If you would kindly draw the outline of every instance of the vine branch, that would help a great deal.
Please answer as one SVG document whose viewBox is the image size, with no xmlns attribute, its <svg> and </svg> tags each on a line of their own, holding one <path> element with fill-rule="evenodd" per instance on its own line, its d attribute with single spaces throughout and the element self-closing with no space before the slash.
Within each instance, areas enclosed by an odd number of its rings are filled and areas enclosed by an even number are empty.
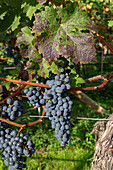
<svg viewBox="0 0 113 170">
<path fill-rule="evenodd" d="M 90 83 L 89 82 L 101 79 L 104 79 L 104 81 L 101 85 L 90 87 L 77 87 L 73 88 L 73 86 L 71 89 L 67 90 L 68 92 L 71 91 L 75 91 L 82 90 L 80 91 L 89 90 L 96 90 L 104 87 L 108 82 L 112 77 L 113 79 L 113 73 L 108 73 L 110 74 L 106 74 L 103 76 L 99 75 L 92 78 L 87 79 L 86 82 L 86 83 Z M 6 78 L 0 77 L 0 80 L 4 80 L 9 82 L 13 82 L 19 84 L 25 84 L 20 88 L 19 88 L 15 94 L 14 96 L 14 94 L 7 98 L 13 97 L 17 94 L 19 94 L 21 90 L 25 87 L 25 85 L 29 85 L 38 86 L 40 87 L 51 88 L 50 86 L 43 84 L 34 83 L 30 82 L 23 81 L 10 79 Z M 4 99 L 1 103 L 0 101 L 0 104 L 4 103 L 7 99 L 8 98 Z"/>
<path fill-rule="evenodd" d="M 17 95 L 24 89 L 26 85 L 24 85 L 20 87 L 16 92 L 4 99 L 0 102 L 0 105 L 5 103 L 5 102 L 8 98 L 12 98 Z"/>
<path fill-rule="evenodd" d="M 24 85 L 22 86 L 15 92 L 11 95 L 6 98 L 0 102 L 0 105 L 5 103 L 5 102 L 8 98 L 12 98 L 19 94 L 25 87 L 27 85 Z M 36 75 L 36 74 L 35 72 L 32 76 L 33 79 Z M 1 79 L 0 78 L 0 80 L 1 80 Z M 13 80 L 13 79 L 12 78 L 12 80 Z"/>
<path fill-rule="evenodd" d="M 110 50 L 112 53 L 113 55 L 113 49 L 107 42 L 104 38 L 103 39 L 101 35 L 100 35 L 95 31 L 90 31 L 93 33 L 106 45 Z"/>
<path fill-rule="evenodd" d="M 22 84 L 25 85 L 38 86 L 40 87 L 51 88 L 50 86 L 42 84 L 35 83 L 23 81 L 21 80 L 15 80 L 6 78 L 0 77 L 0 80 L 4 80 L 4 81 L 16 83 L 22 85 Z"/>
<path fill-rule="evenodd" d="M 70 89 L 66 91 L 70 92 L 75 91 L 79 91 L 80 90 L 81 91 L 94 90 L 100 89 L 104 87 L 108 82 L 108 80 L 105 80 L 101 85 L 90 87 L 77 87 L 73 88 L 73 87 Z"/>
<path fill-rule="evenodd" d="M 52 0 L 48 0 L 57 6 L 59 6 L 61 5 L 56 2 Z"/>
<path fill-rule="evenodd" d="M 0 58 L 0 60 L 6 60 L 11 58 L 9 57 L 5 57 L 7 58 Z"/>
<path fill-rule="evenodd" d="M 41 122 L 43 118 L 43 116 L 44 116 L 46 112 L 44 110 L 46 106 L 43 106 L 43 110 L 42 117 L 36 121 L 29 124 L 24 124 L 24 125 L 13 122 L 9 120 L 7 120 L 3 118 L 0 117 L 0 120 L 7 123 L 15 126 L 20 127 L 20 131 L 19 132 L 24 128 L 26 128 L 37 124 Z M 24 114 L 28 112 L 28 110 L 24 113 Z"/>
<path fill-rule="evenodd" d="M 62 5 L 64 9 L 65 6 L 65 0 L 62 0 Z"/>
</svg>

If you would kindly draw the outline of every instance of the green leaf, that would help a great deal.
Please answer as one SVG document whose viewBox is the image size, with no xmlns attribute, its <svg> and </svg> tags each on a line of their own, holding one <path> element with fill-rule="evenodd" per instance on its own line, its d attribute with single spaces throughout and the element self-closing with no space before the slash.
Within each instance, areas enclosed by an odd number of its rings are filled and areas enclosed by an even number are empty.
<svg viewBox="0 0 113 170">
<path fill-rule="evenodd" d="M 71 68 L 71 73 L 76 74 L 76 69 L 74 67 L 72 70 Z"/>
<path fill-rule="evenodd" d="M 36 10 L 41 8 L 43 6 L 39 4 L 35 6 L 29 6 L 26 14 L 29 19 L 31 20 L 33 15 Z"/>
<path fill-rule="evenodd" d="M 7 12 L 4 17 L 2 15 L 2 18 L 0 20 L 0 32 L 4 32 L 5 31 L 10 27 L 14 20 L 16 14 L 18 17 L 21 11 L 21 8 L 19 7 L 15 8 L 11 8 L 8 6 L 7 5 L 8 9 L 6 12 Z"/>
<path fill-rule="evenodd" d="M 22 0 L 22 3 L 26 3 L 32 5 L 32 6 L 36 6 L 37 4 L 37 0 L 32 0 L 34 1 L 28 0 Z"/>
<path fill-rule="evenodd" d="M 34 74 L 36 72 L 38 71 L 36 70 L 39 70 L 40 63 L 42 62 L 42 58 L 40 54 L 36 53 L 35 54 L 35 58 L 34 56 L 33 58 L 34 54 L 30 54 L 33 56 L 31 56 L 31 60 L 29 60 L 31 64 L 28 68 L 28 72 Z M 30 58 L 29 55 L 28 57 Z"/>
<path fill-rule="evenodd" d="M 76 79 L 76 83 L 79 84 L 84 83 L 86 82 L 82 79 L 84 78 L 79 77 L 77 78 Z"/>
<path fill-rule="evenodd" d="M 72 87 L 76 87 L 76 80 L 77 74 L 72 74 L 71 76 L 70 74 L 69 80 L 70 84 Z"/>
<path fill-rule="evenodd" d="M 27 57 L 30 59 L 34 59 L 32 58 L 36 57 L 36 61 L 38 62 L 40 61 L 40 57 L 38 56 L 40 56 L 36 48 L 33 43 L 34 36 L 32 34 L 30 29 L 26 26 L 27 27 L 23 27 L 21 30 L 22 32 L 17 35 L 17 37 L 16 46 L 20 46 L 20 52 L 22 56 Z"/>
<path fill-rule="evenodd" d="M 3 20 L 5 15 L 7 14 L 7 11 L 5 12 L 0 15 L 0 19 Z"/>
<path fill-rule="evenodd" d="M 31 31 L 28 27 L 27 25 L 25 28 L 24 26 L 21 30 L 23 34 L 24 32 L 24 35 L 29 36 L 29 35 L 32 36 Z"/>
<path fill-rule="evenodd" d="M 21 17 L 16 15 L 14 20 L 11 26 L 13 32 L 16 28 L 17 28 L 20 23 L 20 21 Z"/>
<path fill-rule="evenodd" d="M 53 62 L 50 68 L 51 68 L 52 72 L 52 73 L 56 74 L 60 74 L 60 68 L 54 63 L 56 62 Z"/>
<path fill-rule="evenodd" d="M 38 72 L 39 76 L 40 74 L 41 76 L 47 78 L 45 77 L 49 77 L 49 73 L 48 68 L 49 70 L 50 66 L 48 62 L 49 61 L 47 61 L 43 58 L 41 63 L 40 64 L 40 68 Z"/>
<path fill-rule="evenodd" d="M 21 6 L 22 9 L 23 7 L 23 12 L 26 13 L 27 12 L 29 8 L 29 3 L 28 5 L 25 1 Z"/>
<path fill-rule="evenodd" d="M 22 44 L 26 44 L 27 45 L 32 44 L 32 41 L 34 37 L 33 36 L 30 29 L 26 26 L 27 27 L 23 27 L 21 30 L 22 32 L 17 35 L 17 39 L 16 44 L 17 46 Z"/>
<path fill-rule="evenodd" d="M 109 21 L 108 20 L 108 25 L 109 27 L 113 27 L 113 20 Z"/>
</svg>

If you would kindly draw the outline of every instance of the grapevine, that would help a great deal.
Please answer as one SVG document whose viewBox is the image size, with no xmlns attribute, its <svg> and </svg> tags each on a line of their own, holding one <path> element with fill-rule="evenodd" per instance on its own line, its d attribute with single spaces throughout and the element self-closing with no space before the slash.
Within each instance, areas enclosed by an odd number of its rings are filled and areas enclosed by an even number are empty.
<svg viewBox="0 0 113 170">
<path fill-rule="evenodd" d="M 55 128 L 55 136 L 57 140 L 61 141 L 61 145 L 63 148 L 66 144 L 70 144 L 70 124 L 69 124 L 71 117 L 72 112 L 71 110 L 73 102 L 70 99 L 70 97 L 65 97 L 65 92 L 71 90 L 71 87 L 69 83 L 69 76 L 72 75 L 71 70 L 67 70 L 68 73 L 66 73 L 66 69 L 62 68 L 60 72 L 60 75 L 54 75 L 50 69 L 49 72 L 49 78 L 44 79 L 46 78 L 40 76 L 40 75 L 36 76 L 37 78 L 37 83 L 34 83 L 38 86 L 33 86 L 29 88 L 24 90 L 24 92 L 28 98 L 30 102 L 34 107 L 35 108 L 43 106 L 43 112 L 42 117 L 38 120 L 32 123 L 23 125 L 12 122 L 13 121 L 18 117 L 28 112 L 23 110 L 24 109 L 24 105 L 19 103 L 18 99 L 14 101 L 10 98 L 7 99 L 6 104 L 2 104 L 1 107 L 0 118 L 1 128 L 0 135 L 1 139 L 0 148 L 3 149 L 3 153 L 2 151 L 3 156 L 2 158 L 7 166 L 9 166 L 9 169 L 19 169 L 17 168 L 21 169 L 26 167 L 26 165 L 22 163 L 26 161 L 25 157 L 22 157 L 22 155 L 29 157 L 35 152 L 35 144 L 32 143 L 32 141 L 29 141 L 27 136 L 20 133 L 24 127 L 25 128 L 32 126 L 38 123 L 40 123 L 43 118 L 44 114 L 45 115 L 51 120 L 51 125 L 54 130 Z M 20 127 L 20 131 L 17 131 L 10 129 L 9 124 L 11 124 Z M 108 81 L 106 78 L 105 85 Z"/>
<path fill-rule="evenodd" d="M 55 138 L 59 141 L 62 148 L 71 142 L 70 137 L 71 119 L 73 103 L 72 99 L 68 96 L 69 92 L 73 94 L 77 91 L 96 90 L 103 88 L 113 77 L 113 73 L 97 76 L 84 80 L 79 76 L 79 72 L 77 68 L 77 63 L 82 63 L 97 62 L 96 51 L 94 40 L 94 34 L 103 43 L 107 46 L 111 53 L 113 53 L 113 48 L 98 32 L 96 25 L 93 21 L 81 8 L 80 2 L 61 0 L 63 1 L 55 0 L 39 0 L 30 2 L 26 0 L 23 2 L 19 0 L 18 3 L 12 0 L 9 2 L 7 0 L 0 2 L 0 7 L 1 11 L 6 11 L 6 13 L 0 14 L 0 23 L 3 27 L 0 26 L 0 41 L 2 41 L 2 46 L 0 43 L 0 61 L 10 65 L 9 61 L 13 58 L 13 66 L 17 67 L 13 70 L 11 70 L 10 75 L 6 77 L 0 77 L 0 145 L 0 149 L 2 152 L 2 158 L 6 166 L 8 166 L 9 170 L 20 170 L 27 167 L 25 163 L 28 157 L 32 157 L 36 150 L 35 144 L 29 138 L 28 134 L 21 133 L 23 129 L 30 127 L 42 122 L 45 115 L 51 121 L 51 126 L 54 130 L 55 134 Z M 40 108 L 42 108 L 42 114 L 39 119 L 31 123 L 24 124 L 15 122 L 18 118 L 35 109 Z M 96 86 L 87 87 L 86 84 L 99 79 L 103 80 L 100 85 Z M 33 107 L 25 110 L 25 105 L 20 103 L 25 97 Z M 19 130 L 12 129 L 10 125 L 18 127 Z M 4 39 L 5 35 L 9 35 L 9 39 Z M 111 150 L 108 155 L 112 155 Z M 26 23 L 23 23 L 25 19 Z M 2 69 L 0 72 L 2 75 Z"/>
</svg>

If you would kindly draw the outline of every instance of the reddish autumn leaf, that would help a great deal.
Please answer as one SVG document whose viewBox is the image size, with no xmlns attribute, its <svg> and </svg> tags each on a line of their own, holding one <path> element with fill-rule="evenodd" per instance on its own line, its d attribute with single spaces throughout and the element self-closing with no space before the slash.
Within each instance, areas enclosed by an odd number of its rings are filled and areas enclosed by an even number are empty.
<svg viewBox="0 0 113 170">
<path fill-rule="evenodd" d="M 82 62 L 82 63 L 87 62 L 92 62 L 97 61 L 96 58 L 95 47 L 93 41 L 93 36 L 91 32 L 91 30 L 95 30 L 95 26 L 91 20 L 87 17 L 86 13 L 85 13 L 77 8 L 75 3 L 72 3 L 62 10 L 62 8 L 56 9 L 52 7 L 46 7 L 44 11 L 35 15 L 35 19 L 34 24 L 32 31 L 32 32 L 36 34 L 35 45 L 38 47 L 40 55 L 42 53 L 44 58 L 50 63 L 57 60 L 60 54 L 69 60 L 69 57 L 71 57 L 75 63 Z M 60 17 L 61 19 L 61 23 L 60 25 L 58 21 Z M 85 33 L 85 31 L 87 32 L 89 33 Z"/>
</svg>

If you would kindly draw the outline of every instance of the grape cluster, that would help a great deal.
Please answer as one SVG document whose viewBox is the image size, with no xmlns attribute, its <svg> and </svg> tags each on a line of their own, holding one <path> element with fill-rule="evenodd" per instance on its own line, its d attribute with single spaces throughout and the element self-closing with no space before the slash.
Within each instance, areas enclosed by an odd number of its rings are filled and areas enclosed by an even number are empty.
<svg viewBox="0 0 113 170">
<path fill-rule="evenodd" d="M 19 56 L 16 52 L 13 52 L 14 64 L 16 65 L 20 63 L 21 58 L 20 54 Z"/>
<path fill-rule="evenodd" d="M 14 59 L 14 63 L 16 66 L 19 62 L 20 64 L 21 56 L 16 52 L 14 52 L 13 46 L 9 44 L 7 46 L 6 44 L 6 48 L 5 46 L 7 53 L 8 58 L 9 57 L 13 57 Z"/>
<path fill-rule="evenodd" d="M 25 89 L 24 92 L 26 95 L 27 97 L 28 95 L 28 99 L 33 106 L 40 107 L 40 106 L 45 104 L 46 101 L 45 100 L 43 94 L 45 89 L 42 87 L 35 87 L 33 86 L 28 89 Z M 41 84 L 45 84 L 46 83 L 46 79 L 40 76 L 37 76 L 37 82 Z"/>
<path fill-rule="evenodd" d="M 18 99 L 17 101 L 16 99 L 13 103 L 12 99 L 8 98 L 10 99 L 7 99 L 7 103 L 2 105 L 1 108 L 0 117 L 4 118 L 8 120 L 14 120 L 18 117 L 22 115 L 24 112 L 24 104 L 19 103 Z"/>
<path fill-rule="evenodd" d="M 71 117 L 72 112 L 71 111 L 72 104 L 73 104 L 69 97 L 63 98 L 58 96 L 55 100 L 53 99 L 52 101 L 48 101 L 46 104 L 46 106 L 45 110 L 46 114 L 49 118 L 49 120 L 51 120 L 52 129 L 53 127 L 55 130 L 55 136 L 60 142 L 61 140 L 61 146 L 65 146 L 65 144 L 70 144 L 70 126 L 69 122 Z"/>
<path fill-rule="evenodd" d="M 26 157 L 24 156 L 31 157 L 34 152 L 35 152 L 34 147 L 35 149 L 35 144 L 30 140 L 27 134 L 22 134 L 18 135 L 18 131 L 10 129 L 9 126 L 9 124 L 0 121 L 0 149 L 4 150 L 2 152 L 3 157 L 2 158 L 7 166 L 9 166 L 9 170 L 21 170 L 21 169 L 26 167 L 26 165 L 22 163 L 26 161 Z M 6 104 L 2 105 L 1 104 L 1 108 L 0 117 L 4 118 L 8 120 L 15 120 L 17 117 L 22 115 L 24 111 L 24 105 L 19 103 L 18 99 L 17 101 L 16 99 L 13 103 L 12 99 L 8 98 Z"/>
<path fill-rule="evenodd" d="M 39 75 L 37 77 L 38 83 L 43 84 L 45 84 L 51 87 L 49 89 L 41 87 L 30 87 L 29 89 L 25 89 L 24 92 L 27 95 L 30 102 L 33 106 L 39 107 L 42 105 L 46 105 L 45 112 L 46 112 L 46 116 L 48 116 L 51 121 L 52 127 L 53 128 L 55 129 L 55 136 L 60 142 L 61 140 L 61 146 L 65 146 L 65 144 L 69 144 L 70 142 L 70 126 L 69 122 L 71 117 L 71 108 L 73 103 L 72 102 L 69 97 L 63 97 L 66 91 L 67 90 L 71 88 L 70 84 L 69 83 L 69 77 L 66 73 L 65 75 L 65 70 L 62 68 L 60 72 L 60 75 L 53 76 L 53 74 L 51 70 L 49 68 L 49 79 L 46 79 L 42 77 Z"/>
<path fill-rule="evenodd" d="M 60 74 L 60 76 L 56 75 L 54 79 L 55 80 L 49 80 L 45 83 L 51 87 L 52 88 L 48 90 L 46 89 L 44 93 L 45 99 L 46 99 L 50 100 L 46 102 L 46 109 L 45 107 L 46 116 L 48 116 L 51 121 L 52 127 L 53 128 L 55 129 L 55 136 L 60 142 L 61 140 L 61 146 L 65 146 L 65 144 L 69 144 L 70 142 L 70 125 L 69 123 L 71 116 L 72 113 L 71 110 L 73 102 L 71 101 L 69 97 L 63 97 L 64 93 L 66 90 L 71 88 L 70 84 L 69 83 L 69 78 L 65 73 L 64 75 L 64 70 L 62 67 Z"/>
<path fill-rule="evenodd" d="M 9 44 L 7 46 L 6 44 L 6 48 L 5 46 L 7 53 L 7 57 L 12 57 L 13 53 L 12 48 L 13 50 L 13 46 Z"/>
<path fill-rule="evenodd" d="M 9 170 L 21 170 L 21 169 L 26 167 L 26 165 L 22 163 L 27 161 L 25 156 L 29 157 L 33 156 L 31 155 L 36 151 L 34 150 L 35 144 L 30 140 L 28 140 L 29 138 L 27 134 L 22 134 L 21 132 L 19 136 L 17 136 L 18 132 L 19 131 L 13 130 L 8 128 L 4 130 L 4 129 L 1 125 L 0 130 L 0 149 L 3 149 L 2 153 L 3 157 L 2 158 L 7 166 L 9 166 Z"/>
</svg>

